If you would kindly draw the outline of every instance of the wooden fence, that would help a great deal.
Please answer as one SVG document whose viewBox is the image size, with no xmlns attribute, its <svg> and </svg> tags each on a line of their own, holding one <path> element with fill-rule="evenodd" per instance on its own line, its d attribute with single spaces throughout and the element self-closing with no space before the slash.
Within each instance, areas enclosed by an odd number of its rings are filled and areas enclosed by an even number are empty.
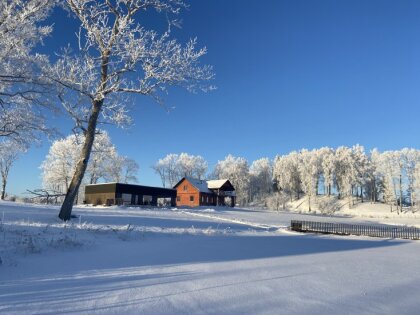
<svg viewBox="0 0 420 315">
<path fill-rule="evenodd" d="M 374 237 L 389 238 L 396 238 L 418 240 L 420 239 L 420 229 L 414 227 L 378 225 L 351 224 L 335 223 L 323 222 L 305 221 L 291 220 L 291 230 L 301 232 L 311 232 L 327 234 L 348 235 L 358 235 Z"/>
</svg>

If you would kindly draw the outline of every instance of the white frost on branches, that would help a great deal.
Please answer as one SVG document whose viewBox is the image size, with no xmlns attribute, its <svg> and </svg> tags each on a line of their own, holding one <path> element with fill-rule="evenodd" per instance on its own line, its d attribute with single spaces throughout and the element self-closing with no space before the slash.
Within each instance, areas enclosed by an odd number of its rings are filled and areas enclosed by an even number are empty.
<svg viewBox="0 0 420 315">
<path fill-rule="evenodd" d="M 294 195 L 298 200 L 302 190 L 301 185 L 301 181 L 299 169 L 299 152 L 294 151 L 286 155 L 276 157 L 274 162 L 273 177 L 277 184 L 278 190 L 282 191 L 290 197 L 290 200 L 293 200 Z"/>
<path fill-rule="evenodd" d="M 420 174 L 419 170 L 420 150 L 404 148 L 398 151 L 386 151 L 382 153 L 375 149 L 371 151 L 370 155 L 366 154 L 364 148 L 358 144 L 352 147 L 341 146 L 336 149 L 325 147 L 309 151 L 305 149 L 298 152 L 294 151 L 286 155 L 276 157 L 274 164 L 273 176 L 279 190 L 289 196 L 292 201 L 294 197 L 298 198 L 301 192 L 305 193 L 311 208 L 311 199 L 318 194 L 323 192 L 326 196 L 336 195 L 340 198 L 348 198 L 349 207 L 354 205 L 354 197 L 363 202 L 366 198 L 373 202 L 382 201 L 389 204 L 396 207 L 398 212 L 402 211 L 403 204 L 410 205 L 413 210 L 417 206 L 420 199 Z"/>
<path fill-rule="evenodd" d="M 190 177 L 199 179 L 203 179 L 206 173 L 208 168 L 208 164 L 203 157 L 191 155 L 186 153 L 182 153 L 180 154 L 169 154 L 163 158 L 158 160 L 154 166 L 152 167 L 155 171 L 160 177 L 162 181 L 162 185 L 165 187 L 172 187 L 180 180 L 184 177 Z"/>
<path fill-rule="evenodd" d="M 101 114 L 102 120 L 124 126 L 132 121 L 128 111 L 129 95 L 148 95 L 161 102 L 168 86 L 182 86 L 192 91 L 198 89 L 206 91 L 213 88 L 203 82 L 213 79 L 212 67 L 199 65 L 200 58 L 206 54 L 206 48 L 196 49 L 197 39 L 192 39 L 185 46 L 171 38 L 170 27 L 160 35 L 157 31 L 146 29 L 141 23 L 141 17 L 147 10 L 154 9 L 167 14 L 176 15 L 186 5 L 180 0 L 125 0 L 109 1 L 87 0 L 66 0 L 67 7 L 81 22 L 78 38 L 79 49 L 75 52 L 69 49 L 63 50 L 60 58 L 47 74 L 59 87 L 61 101 L 65 109 L 75 121 L 77 126 L 83 129 L 88 125 L 92 103 L 102 101 Z M 169 26 L 173 22 L 168 20 Z"/>
<path fill-rule="evenodd" d="M 186 6 L 182 0 L 65 0 L 66 6 L 71 14 L 77 19 L 80 24 L 77 40 L 79 48 L 74 52 L 70 49 L 64 49 L 56 63 L 44 72 L 45 76 L 56 84 L 58 91 L 58 97 L 66 111 L 74 121 L 76 127 L 84 133 L 85 137 L 80 156 L 59 215 L 62 220 L 70 220 L 73 203 L 83 179 L 90 156 L 98 124 L 106 122 L 124 126 L 130 123 L 132 119 L 128 113 L 127 105 L 132 95 L 142 95 L 152 97 L 162 104 L 162 98 L 167 92 L 168 87 L 180 86 L 192 91 L 199 90 L 206 91 L 213 88 L 206 83 L 214 77 L 211 66 L 200 65 L 200 61 L 206 53 L 206 48 L 196 49 L 196 39 L 191 40 L 184 45 L 172 38 L 171 26 L 179 24 L 172 19 Z M 161 11 L 163 17 L 167 16 L 168 30 L 161 32 L 148 28 L 143 23 L 142 15 L 152 10 Z"/>
<path fill-rule="evenodd" d="M 29 143 L 42 132 L 47 131 L 41 109 L 35 105 L 46 105 L 45 100 L 48 89 L 48 83 L 40 77 L 41 70 L 47 63 L 47 58 L 42 55 L 32 53 L 33 48 L 42 41 L 44 37 L 50 34 L 53 29 L 49 26 L 43 26 L 39 23 L 46 19 L 56 1 L 42 0 L 2 0 L 0 4 L 0 137 L 6 137 L 22 143 Z"/>
<path fill-rule="evenodd" d="M 250 197 L 252 200 L 257 199 L 263 199 L 267 194 L 271 193 L 273 184 L 272 182 L 273 174 L 273 167 L 271 161 L 267 158 L 262 158 L 254 161 L 251 165 L 249 170 L 250 176 Z"/>
<path fill-rule="evenodd" d="M 24 153 L 27 149 L 25 147 L 13 141 L 8 140 L 6 141 L 0 141 L 0 172 L 2 188 L 1 191 L 0 199 L 3 200 L 5 199 L 7 182 L 8 182 L 10 170 L 14 163 L 18 158 L 20 154 Z"/>
<path fill-rule="evenodd" d="M 86 184 L 95 184 L 101 181 L 112 181 L 126 183 L 137 181 L 138 166 L 136 162 L 126 157 L 119 156 L 115 147 L 112 143 L 110 138 L 105 131 L 99 131 L 96 137 L 84 182 Z M 83 141 L 83 135 L 71 135 L 66 138 L 54 141 L 45 160 L 41 165 L 43 185 L 43 188 L 65 193 L 69 187 L 80 153 Z"/>
<path fill-rule="evenodd" d="M 250 181 L 249 168 L 247 160 L 241 157 L 235 157 L 229 154 L 224 160 L 218 161 L 215 167 L 214 171 L 214 175 L 216 179 L 228 179 L 232 184 L 235 188 L 237 197 L 237 202 L 241 205 L 246 205 L 249 201 L 249 187 Z"/>
</svg>

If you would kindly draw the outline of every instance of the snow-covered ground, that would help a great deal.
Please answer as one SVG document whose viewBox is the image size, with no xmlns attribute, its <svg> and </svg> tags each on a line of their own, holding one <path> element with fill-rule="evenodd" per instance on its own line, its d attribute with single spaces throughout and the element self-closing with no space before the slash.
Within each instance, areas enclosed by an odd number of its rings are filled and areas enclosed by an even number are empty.
<svg viewBox="0 0 420 315">
<path fill-rule="evenodd" d="M 145 314 L 384 314 L 418 314 L 420 283 L 420 241 L 414 241 L 292 233 L 286 229 L 292 219 L 370 221 L 374 218 L 362 218 L 311 216 L 290 212 L 272 212 L 260 210 L 219 208 L 178 209 L 100 208 L 75 208 L 74 213 L 79 217 L 66 225 L 57 219 L 58 208 L 1 202 L 0 207 L 0 218 L 4 217 L 0 226 L 0 314 L 62 314 L 66 313 Z"/>
<path fill-rule="evenodd" d="M 305 197 L 287 203 L 286 207 L 287 211 L 280 211 L 283 213 L 288 213 L 292 215 L 297 213 L 316 216 L 321 219 L 331 215 L 334 221 L 341 217 L 349 220 L 363 222 L 377 222 L 385 224 L 407 225 L 420 227 L 420 212 L 417 206 L 413 211 L 410 207 L 403 207 L 403 212 L 397 212 L 394 205 L 392 213 L 389 205 L 380 202 L 374 203 L 367 201 L 362 202 L 358 199 L 354 198 L 354 204 L 350 209 L 348 205 L 348 199 L 346 198 L 338 200 L 337 197 L 318 196 L 315 200 L 312 201 L 312 211 L 308 210 L 308 205 L 307 198 Z M 328 208 L 320 211 L 320 204 L 324 203 L 328 203 Z M 334 208 L 334 212 L 330 210 Z"/>
</svg>

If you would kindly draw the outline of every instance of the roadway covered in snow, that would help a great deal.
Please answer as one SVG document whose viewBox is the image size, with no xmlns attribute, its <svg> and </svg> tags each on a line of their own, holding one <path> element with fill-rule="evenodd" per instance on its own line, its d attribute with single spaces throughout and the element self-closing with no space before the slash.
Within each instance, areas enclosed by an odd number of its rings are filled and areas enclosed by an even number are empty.
<svg viewBox="0 0 420 315">
<path fill-rule="evenodd" d="M 420 306 L 418 295 L 420 287 L 420 242 L 360 237 L 325 236 L 293 233 L 286 229 L 291 219 L 309 219 L 306 215 L 239 209 L 150 209 L 128 208 L 75 208 L 74 213 L 79 217 L 67 225 L 57 219 L 58 208 L 54 207 L 23 205 L 1 202 L 0 215 L 4 217 L 0 229 L 0 256 L 3 262 L 0 268 L 0 313 L 10 314 L 63 313 L 134 314 L 142 313 L 165 314 L 253 314 L 257 313 L 276 314 L 284 313 L 293 314 L 381 314 L 385 313 L 416 314 Z M 311 216 L 318 220 L 350 220 L 354 219 Z"/>
</svg>

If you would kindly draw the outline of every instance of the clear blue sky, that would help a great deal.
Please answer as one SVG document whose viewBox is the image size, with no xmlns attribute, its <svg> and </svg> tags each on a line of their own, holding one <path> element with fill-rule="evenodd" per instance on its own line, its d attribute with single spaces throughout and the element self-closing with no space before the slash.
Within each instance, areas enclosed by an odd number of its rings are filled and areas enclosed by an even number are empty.
<svg viewBox="0 0 420 315">
<path fill-rule="evenodd" d="M 420 1 L 388 0 L 291 0 L 287 1 L 273 0 L 252 1 L 244 0 L 190 0 L 190 9 L 182 14 L 183 28 L 177 32 L 177 37 L 184 39 L 197 36 L 200 44 L 207 46 L 209 52 L 204 61 L 215 66 L 217 91 L 206 94 L 190 94 L 179 89 L 167 96 L 167 106 L 176 108 L 169 114 L 148 98 L 138 97 L 133 104 L 135 125 L 128 130 L 108 129 L 120 153 L 136 160 L 140 164 L 139 183 L 149 185 L 160 185 L 160 180 L 150 167 L 159 158 L 169 153 L 185 152 L 202 155 L 209 161 L 210 167 L 230 153 L 245 157 L 250 162 L 261 157 L 273 157 L 296 149 L 359 144 L 369 149 L 376 147 L 383 150 L 420 146 Z M 10 175 L 9 193 L 21 194 L 28 188 L 36 188 L 41 186 L 39 166 L 47 153 L 50 143 L 45 142 L 41 147 L 32 149 L 17 162 Z M 56 29 L 52 37 L 46 40 L 42 52 L 51 54 L 67 43 L 75 43 L 75 25 L 60 12 L 51 17 Z M 70 124 L 60 122 L 65 119 L 58 117 L 64 135 L 70 133 Z"/>
</svg>

